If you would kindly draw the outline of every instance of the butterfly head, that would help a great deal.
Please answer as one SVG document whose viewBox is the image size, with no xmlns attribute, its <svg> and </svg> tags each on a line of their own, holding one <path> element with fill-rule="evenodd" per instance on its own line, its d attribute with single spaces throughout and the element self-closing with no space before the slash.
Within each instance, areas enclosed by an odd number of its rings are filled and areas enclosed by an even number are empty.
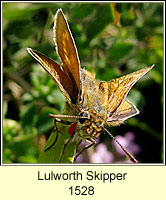
<svg viewBox="0 0 166 200">
<path fill-rule="evenodd" d="M 94 139 L 98 137 L 101 133 L 103 129 L 103 126 L 105 121 L 104 121 L 102 116 L 99 115 L 93 110 L 89 111 L 82 111 L 79 115 L 79 116 L 84 117 L 86 118 L 79 118 L 79 120 L 80 126 L 79 126 L 83 133 L 82 137 L 84 137 L 84 139 L 88 138 L 92 138 Z"/>
</svg>

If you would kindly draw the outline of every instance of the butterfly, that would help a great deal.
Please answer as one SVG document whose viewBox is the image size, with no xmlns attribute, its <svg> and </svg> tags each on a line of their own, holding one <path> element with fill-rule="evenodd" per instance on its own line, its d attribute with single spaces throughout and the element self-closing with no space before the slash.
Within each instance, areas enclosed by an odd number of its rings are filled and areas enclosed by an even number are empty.
<svg viewBox="0 0 166 200">
<path fill-rule="evenodd" d="M 95 140 L 99 137 L 101 133 L 106 132 L 117 142 L 127 155 L 132 162 L 136 163 L 137 161 L 116 139 L 107 129 L 106 126 L 116 126 L 122 124 L 126 120 L 140 113 L 139 110 L 130 102 L 126 100 L 126 96 L 134 84 L 151 69 L 152 69 L 154 65 L 151 66 L 110 81 L 97 81 L 93 75 L 86 70 L 81 68 L 80 62 L 76 46 L 67 21 L 63 13 L 62 9 L 59 8 L 55 16 L 55 21 L 53 29 L 54 39 L 57 54 L 58 54 L 61 61 L 61 65 L 57 64 L 56 62 L 39 52 L 30 48 L 27 48 L 28 53 L 37 61 L 52 78 L 63 94 L 66 100 L 66 115 L 58 115 L 50 114 L 51 117 L 58 121 L 61 118 L 74 119 L 68 131 L 71 137 L 68 141 L 65 146 L 72 140 L 75 140 L 79 144 L 83 140 L 89 141 L 89 145 L 76 155 L 75 159 L 86 149 L 95 144 Z M 64 147 L 62 155 L 65 151 L 65 147 Z"/>
</svg>

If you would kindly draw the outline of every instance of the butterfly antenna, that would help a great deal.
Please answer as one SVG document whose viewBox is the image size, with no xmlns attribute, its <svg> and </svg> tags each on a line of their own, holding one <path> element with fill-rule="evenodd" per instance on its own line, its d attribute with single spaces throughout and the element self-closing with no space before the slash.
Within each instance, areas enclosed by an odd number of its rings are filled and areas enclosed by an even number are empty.
<svg viewBox="0 0 166 200">
<path fill-rule="evenodd" d="M 67 115 L 59 115 L 49 114 L 49 117 L 57 119 L 55 118 L 67 118 L 80 119 L 80 118 L 85 119 L 91 119 L 89 117 L 83 116 Z"/>
<path fill-rule="evenodd" d="M 138 162 L 131 153 L 128 152 L 127 149 L 126 149 L 120 144 L 118 140 L 116 140 L 116 139 L 104 126 L 104 129 L 112 138 L 122 149 L 127 155 L 132 162 L 134 163 L 138 163 Z"/>
</svg>

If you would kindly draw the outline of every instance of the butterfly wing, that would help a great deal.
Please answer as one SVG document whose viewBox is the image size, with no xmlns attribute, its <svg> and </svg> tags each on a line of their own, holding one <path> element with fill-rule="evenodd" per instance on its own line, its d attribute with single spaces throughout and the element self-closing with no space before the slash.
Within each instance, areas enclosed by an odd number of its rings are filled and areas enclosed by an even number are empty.
<svg viewBox="0 0 166 200">
<path fill-rule="evenodd" d="M 57 63 L 49 58 L 43 54 L 37 51 L 30 48 L 27 48 L 28 53 L 46 70 L 59 88 L 62 92 L 68 101 L 70 101 L 70 99 L 69 95 L 66 91 L 68 90 L 67 85 L 68 84 L 63 84 L 61 83 L 70 82 L 70 80 L 68 80 L 68 78 L 65 73 Z"/>
<path fill-rule="evenodd" d="M 109 125 L 109 123 L 113 126 L 118 125 L 122 123 L 129 118 L 130 118 L 138 114 L 139 114 L 139 110 L 137 109 L 135 105 L 130 102 L 126 100 L 117 108 L 117 109 L 107 121 Z"/>
<path fill-rule="evenodd" d="M 72 102 L 71 103 L 76 105 L 79 100 L 80 95 L 81 91 L 81 87 L 80 70 L 81 70 L 80 63 L 78 56 L 77 50 L 72 36 L 67 22 L 65 18 L 61 9 L 59 9 L 56 14 L 55 18 L 54 31 L 54 39 L 56 46 L 57 53 L 58 53 L 60 57 L 62 62 L 61 66 L 43 54 L 29 48 L 27 48 L 27 50 L 32 57 L 46 70 L 55 82 L 62 92 L 66 98 L 68 103 Z"/>
<path fill-rule="evenodd" d="M 101 82 L 99 86 L 99 87 L 101 91 L 104 90 L 106 95 L 105 100 L 106 98 L 105 103 L 107 102 L 107 110 L 109 114 L 109 118 L 108 121 L 114 120 L 117 119 L 117 116 L 121 116 L 121 121 L 123 117 L 124 119 L 124 120 L 136 114 L 138 114 L 138 111 L 134 105 L 126 101 L 123 105 L 123 102 L 126 96 L 130 90 L 133 85 L 143 76 L 150 70 L 151 70 L 154 65 L 150 66 L 152 67 L 148 67 L 138 71 L 134 72 L 122 77 L 114 79 L 109 82 Z M 124 112 L 124 115 L 122 115 L 122 112 Z M 127 109 L 125 108 L 127 105 Z M 128 115 L 127 113 L 128 110 Z"/>
<path fill-rule="evenodd" d="M 61 66 L 70 81 L 70 84 L 68 84 L 68 91 L 73 102 L 74 104 L 77 101 L 81 92 L 81 86 L 80 69 L 81 71 L 80 63 L 77 50 L 75 44 L 74 40 L 70 31 L 69 26 L 67 22 L 61 9 L 59 9 L 56 14 L 55 18 L 54 31 L 54 41 L 56 46 L 56 50 L 60 57 L 62 62 L 62 66 Z"/>
</svg>

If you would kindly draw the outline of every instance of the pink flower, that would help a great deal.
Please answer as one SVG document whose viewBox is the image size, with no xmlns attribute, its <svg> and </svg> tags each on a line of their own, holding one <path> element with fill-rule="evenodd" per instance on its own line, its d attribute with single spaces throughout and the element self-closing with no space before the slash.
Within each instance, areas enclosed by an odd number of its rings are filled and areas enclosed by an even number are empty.
<svg viewBox="0 0 166 200">
<path fill-rule="evenodd" d="M 92 159 L 91 157 L 93 163 L 112 163 L 113 159 L 113 154 L 108 151 L 106 145 L 102 143 L 100 144 L 96 147 L 96 152 L 92 155 Z"/>
<path fill-rule="evenodd" d="M 123 135 L 125 136 L 118 136 L 114 137 L 119 141 L 119 143 L 123 145 L 123 147 L 127 149 L 132 155 L 137 155 L 141 150 L 139 145 L 135 144 L 134 140 L 135 138 L 135 137 L 134 133 L 130 132 L 128 132 Z M 113 146 L 116 150 L 116 152 L 120 155 L 126 155 L 124 151 L 122 149 L 116 142 L 114 139 L 112 142 Z"/>
</svg>

